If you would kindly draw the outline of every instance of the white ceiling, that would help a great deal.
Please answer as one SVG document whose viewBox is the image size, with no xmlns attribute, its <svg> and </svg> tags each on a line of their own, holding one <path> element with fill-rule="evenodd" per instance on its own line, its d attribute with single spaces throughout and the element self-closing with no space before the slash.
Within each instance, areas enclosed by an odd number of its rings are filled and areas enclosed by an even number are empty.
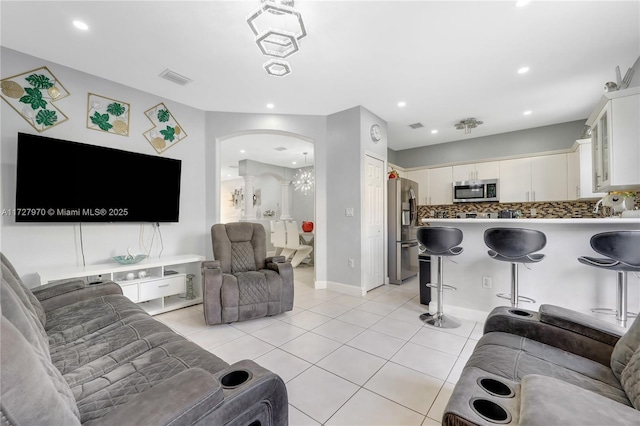
<svg viewBox="0 0 640 426">
<path fill-rule="evenodd" d="M 260 0 L 234 1 L 40 1 L 1 1 L 1 43 L 5 46 L 161 96 L 167 99 L 210 111 L 328 115 L 361 104 L 388 122 L 388 147 L 397 150 L 518 130 L 586 118 L 601 95 L 604 83 L 615 79 L 614 69 L 618 64 L 624 73 L 640 54 L 640 1 L 535 1 L 523 8 L 514 7 L 514 1 L 325 1 L 296 0 L 295 7 L 301 12 L 309 35 L 300 41 L 300 51 L 288 59 L 294 72 L 283 78 L 267 76 L 262 67 L 264 59 L 245 20 L 260 4 Z M 157 77 L 167 67 L 194 80 L 183 87 Z M 454 128 L 454 123 L 470 116 L 486 122 L 468 135 Z M 73 19 L 83 20 L 91 27 L 84 33 L 70 25 Z M 519 76 L 516 69 L 528 65 L 531 72 Z M 423 122 L 424 128 L 412 131 L 408 124 Z M 272 111 L 264 107 L 269 101 L 276 105 Z M 404 109 L 397 106 L 399 101 L 406 101 Z"/>
<path fill-rule="evenodd" d="M 275 134 L 247 134 L 224 140 L 221 144 L 221 177 L 223 181 L 239 177 L 238 172 L 238 164 L 240 160 L 248 159 L 281 167 L 296 169 L 301 167 L 314 165 L 314 143 L 293 137 Z M 287 148 L 282 150 L 275 148 Z"/>
</svg>

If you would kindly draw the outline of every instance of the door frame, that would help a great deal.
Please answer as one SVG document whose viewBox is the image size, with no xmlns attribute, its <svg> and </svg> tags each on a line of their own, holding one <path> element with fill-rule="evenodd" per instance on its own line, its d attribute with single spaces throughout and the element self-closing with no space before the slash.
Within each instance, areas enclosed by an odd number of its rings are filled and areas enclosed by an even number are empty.
<svg viewBox="0 0 640 426">
<path fill-rule="evenodd" d="M 362 158 L 363 166 L 366 164 L 367 156 L 382 162 L 382 185 L 383 191 L 382 198 L 383 202 L 382 231 L 383 235 L 381 240 L 382 248 L 382 257 L 381 261 L 383 266 L 382 271 L 382 275 L 383 281 L 381 285 L 388 285 L 388 266 L 387 262 L 388 252 L 387 244 L 388 236 L 388 230 L 387 205 L 388 201 L 387 188 L 385 176 L 387 168 L 387 158 L 366 149 Z M 366 243 L 364 238 L 365 232 L 365 223 L 364 219 L 366 202 L 364 196 L 360 197 L 361 203 L 361 237 L 361 259 L 364 259 Z M 365 285 L 365 276 L 366 272 L 364 268 L 361 268 L 361 289 L 363 297 L 367 292 Z M 361 173 L 361 189 L 365 188 L 366 177 L 365 173 Z M 362 170 L 364 171 L 364 166 Z"/>
</svg>

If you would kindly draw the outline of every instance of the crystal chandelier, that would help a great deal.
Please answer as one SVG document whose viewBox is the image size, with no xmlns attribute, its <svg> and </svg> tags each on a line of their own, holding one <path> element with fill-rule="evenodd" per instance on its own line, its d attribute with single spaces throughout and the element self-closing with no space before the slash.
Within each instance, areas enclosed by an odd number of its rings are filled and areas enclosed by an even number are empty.
<svg viewBox="0 0 640 426">
<path fill-rule="evenodd" d="M 299 40 L 306 36 L 306 30 L 300 12 L 293 8 L 294 0 L 261 0 L 261 6 L 247 18 L 247 22 L 255 37 L 255 41 L 262 54 L 272 58 L 263 64 L 265 71 L 272 76 L 282 77 L 291 73 L 291 67 L 285 59 L 299 50 Z"/>
<path fill-rule="evenodd" d="M 480 125 L 483 124 L 483 121 L 480 121 L 475 118 L 469 118 L 462 120 L 458 123 L 455 124 L 455 128 L 459 130 L 463 129 L 465 130 L 464 134 L 469 134 L 471 133 L 471 129 L 475 128 Z"/>
<path fill-rule="evenodd" d="M 299 169 L 298 171 L 294 176 L 292 182 L 294 186 L 294 189 L 303 193 L 303 195 L 307 195 L 309 192 L 313 192 L 314 186 L 314 173 L 312 168 L 305 169 L 307 170 Z M 305 167 L 306 165 L 306 157 L 308 153 L 304 151 L 305 161 Z"/>
</svg>

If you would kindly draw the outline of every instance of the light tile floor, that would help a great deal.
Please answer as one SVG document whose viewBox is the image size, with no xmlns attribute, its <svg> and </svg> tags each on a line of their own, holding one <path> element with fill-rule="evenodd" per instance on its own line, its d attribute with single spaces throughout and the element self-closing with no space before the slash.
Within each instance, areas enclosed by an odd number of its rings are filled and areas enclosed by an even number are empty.
<svg viewBox="0 0 640 426">
<path fill-rule="evenodd" d="M 299 267 L 294 270 L 295 284 L 294 310 L 280 315 L 227 325 L 206 326 L 201 304 L 154 317 L 231 364 L 242 359 L 251 359 L 281 376 L 287 385 L 289 401 L 289 425 L 439 425 L 448 400 L 465 364 L 482 333 L 482 324 L 460 318 L 462 327 L 451 330 L 440 330 L 424 324 L 417 317 L 427 309 L 419 303 L 417 278 L 398 286 L 392 285 L 379 287 L 361 298 L 313 288 L 313 268 Z"/>
</svg>

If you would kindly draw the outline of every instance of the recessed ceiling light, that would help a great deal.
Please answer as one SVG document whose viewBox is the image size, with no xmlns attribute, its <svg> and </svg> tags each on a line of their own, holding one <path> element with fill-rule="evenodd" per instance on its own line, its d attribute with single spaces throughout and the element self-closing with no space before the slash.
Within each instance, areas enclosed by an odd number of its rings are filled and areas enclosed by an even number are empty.
<svg viewBox="0 0 640 426">
<path fill-rule="evenodd" d="M 397 103 L 398 107 L 402 107 L 406 106 L 406 102 L 402 101 Z"/>
<path fill-rule="evenodd" d="M 272 109 L 276 106 L 272 103 L 267 103 L 266 106 L 267 108 Z"/>
<path fill-rule="evenodd" d="M 296 161 L 293 161 L 292 164 L 295 165 L 297 164 Z"/>
<path fill-rule="evenodd" d="M 431 129 L 431 134 L 437 134 L 438 132 L 438 130 L 437 129 L 433 129 L 432 131 Z"/>
<path fill-rule="evenodd" d="M 515 6 L 518 7 L 523 7 L 530 3 L 532 1 L 530 0 L 516 0 L 515 2 Z"/>
<path fill-rule="evenodd" d="M 240 152 L 241 153 L 245 153 L 246 152 L 245 149 L 241 149 Z"/>
<path fill-rule="evenodd" d="M 528 111 L 524 111 L 523 114 L 524 115 L 531 115 L 532 113 L 532 111 L 530 110 L 526 110 Z"/>
<path fill-rule="evenodd" d="M 524 66 L 526 67 L 522 67 L 517 70 L 518 74 L 523 74 L 527 73 L 530 69 L 531 68 Z"/>
<path fill-rule="evenodd" d="M 78 20 L 74 20 L 73 23 L 74 26 L 79 29 L 82 30 L 86 31 L 89 28 L 87 24 L 83 22 Z"/>
</svg>

